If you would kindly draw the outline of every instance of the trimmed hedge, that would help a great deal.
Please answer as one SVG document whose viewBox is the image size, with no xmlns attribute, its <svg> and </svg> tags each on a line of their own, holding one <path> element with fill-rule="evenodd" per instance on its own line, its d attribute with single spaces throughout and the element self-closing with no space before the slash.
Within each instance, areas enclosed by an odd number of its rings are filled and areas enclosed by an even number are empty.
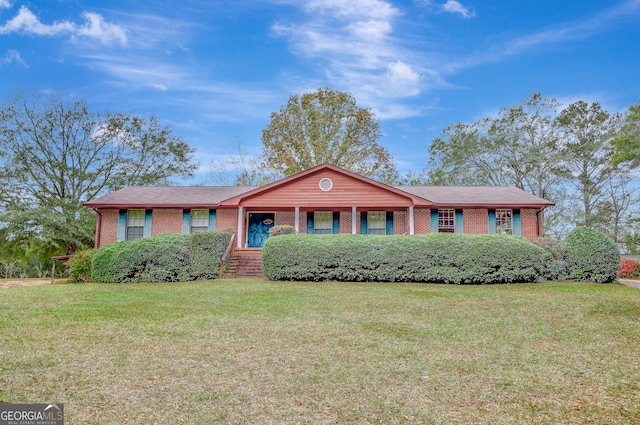
<svg viewBox="0 0 640 425">
<path fill-rule="evenodd" d="M 534 238 L 529 238 L 528 240 L 546 251 L 550 256 L 543 278 L 545 280 L 560 280 L 567 279 L 569 274 L 566 262 L 566 250 L 563 243 L 547 237 L 538 237 Z"/>
<path fill-rule="evenodd" d="M 601 283 L 607 283 L 615 281 L 617 277 L 616 272 L 620 265 L 620 254 L 617 245 L 608 237 L 594 229 L 586 227 L 579 227 L 570 232 L 566 239 L 566 263 L 571 279 Z"/>
<path fill-rule="evenodd" d="M 231 232 L 213 231 L 203 231 L 188 235 L 176 234 L 164 234 L 149 238 L 144 238 L 133 241 L 126 241 L 102 247 L 95 253 L 92 263 L 92 279 L 99 282 L 111 282 L 115 283 L 134 282 L 175 282 L 217 278 L 219 261 L 232 236 Z"/>
<path fill-rule="evenodd" d="M 390 235 L 386 236 L 370 235 L 318 235 L 308 234 L 286 235 L 268 239 L 263 248 L 263 271 L 268 278 L 274 280 L 325 281 L 329 280 L 352 281 L 425 282 L 461 284 L 480 284 L 526 282 L 538 281 L 544 274 L 550 255 L 542 249 L 523 238 L 504 235 L 479 235 L 434 233 L 421 235 Z"/>
</svg>

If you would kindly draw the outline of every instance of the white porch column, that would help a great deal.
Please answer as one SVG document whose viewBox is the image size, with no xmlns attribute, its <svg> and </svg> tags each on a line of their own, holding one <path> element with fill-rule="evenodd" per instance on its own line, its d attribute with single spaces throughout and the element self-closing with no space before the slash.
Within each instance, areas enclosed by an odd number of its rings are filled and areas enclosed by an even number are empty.
<svg viewBox="0 0 640 425">
<path fill-rule="evenodd" d="M 296 205 L 295 209 L 294 228 L 296 233 L 299 233 L 300 221 L 300 216 L 299 218 L 300 212 L 300 207 Z"/>
<path fill-rule="evenodd" d="M 357 208 L 356 206 L 352 206 L 352 234 L 356 234 L 357 232 Z"/>
<path fill-rule="evenodd" d="M 240 249 L 242 248 L 243 236 L 243 231 L 244 213 L 244 209 L 241 205 L 238 209 L 238 217 L 237 236 L 236 234 L 237 240 L 237 248 Z"/>
<path fill-rule="evenodd" d="M 409 233 L 410 235 L 414 235 L 415 234 L 414 225 L 414 208 L 413 206 L 409 206 Z"/>
</svg>

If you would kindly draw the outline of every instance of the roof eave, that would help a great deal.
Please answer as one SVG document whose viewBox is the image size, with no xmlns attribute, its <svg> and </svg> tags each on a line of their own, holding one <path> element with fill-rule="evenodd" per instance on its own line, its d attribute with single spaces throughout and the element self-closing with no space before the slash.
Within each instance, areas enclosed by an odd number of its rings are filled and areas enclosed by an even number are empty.
<svg viewBox="0 0 640 425">
<path fill-rule="evenodd" d="M 556 205 L 552 203 L 544 204 L 538 203 L 534 204 L 502 203 L 487 204 L 471 203 L 434 203 L 433 206 L 436 207 L 457 208 L 462 209 L 502 209 L 500 208 L 509 209 L 544 209 Z"/>
<path fill-rule="evenodd" d="M 174 209 L 195 209 L 200 208 L 205 209 L 220 208 L 221 204 L 159 204 L 155 203 L 133 204 L 129 203 L 107 204 L 87 202 L 87 203 L 82 204 L 88 208 L 105 209 L 153 209 L 157 208 Z"/>
</svg>

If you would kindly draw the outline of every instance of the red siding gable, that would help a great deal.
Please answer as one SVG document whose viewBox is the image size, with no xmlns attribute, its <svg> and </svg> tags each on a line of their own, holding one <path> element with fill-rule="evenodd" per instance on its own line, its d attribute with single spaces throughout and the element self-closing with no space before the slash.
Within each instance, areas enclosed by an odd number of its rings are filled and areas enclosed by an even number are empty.
<svg viewBox="0 0 640 425">
<path fill-rule="evenodd" d="M 244 207 L 268 209 L 273 208 L 291 208 L 297 206 L 302 208 L 327 209 L 345 209 L 357 205 L 360 211 L 369 208 L 406 208 L 417 203 L 429 205 L 427 201 L 397 189 L 328 165 L 323 165 L 280 181 L 224 201 L 220 205 L 239 205 Z M 326 178 L 330 179 L 332 183 L 331 189 L 325 191 L 320 188 L 320 181 Z"/>
</svg>

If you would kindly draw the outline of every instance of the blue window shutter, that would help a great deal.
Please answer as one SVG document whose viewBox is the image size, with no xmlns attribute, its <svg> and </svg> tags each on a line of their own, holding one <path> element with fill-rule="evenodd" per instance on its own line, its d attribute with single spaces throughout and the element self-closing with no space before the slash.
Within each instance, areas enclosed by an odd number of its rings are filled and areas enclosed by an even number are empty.
<svg viewBox="0 0 640 425">
<path fill-rule="evenodd" d="M 522 231 L 521 216 L 520 211 L 519 209 L 516 209 L 512 210 L 512 216 L 513 234 L 518 236 L 522 236 Z"/>
<path fill-rule="evenodd" d="M 152 233 L 152 211 L 151 209 L 147 209 L 146 211 L 145 209 L 144 230 L 143 237 L 151 237 Z"/>
<path fill-rule="evenodd" d="M 389 211 L 387 212 L 386 213 L 386 234 L 389 235 L 393 235 L 394 233 L 393 211 Z"/>
<path fill-rule="evenodd" d="M 439 229 L 438 224 L 438 217 L 439 219 L 438 210 L 436 209 L 431 209 L 430 226 L 430 232 L 435 233 L 437 233 Z"/>
<path fill-rule="evenodd" d="M 368 223 L 367 219 L 368 215 L 367 212 L 361 212 L 361 218 L 360 222 L 361 226 L 361 234 L 368 234 Z"/>
<path fill-rule="evenodd" d="M 209 212 L 209 217 L 208 230 L 215 230 L 216 228 L 216 210 L 214 209 L 210 209 Z"/>
<path fill-rule="evenodd" d="M 184 211 L 183 209 L 182 224 L 182 234 L 189 234 L 190 232 L 190 210 L 186 209 Z"/>
<path fill-rule="evenodd" d="M 463 210 L 461 209 L 456 209 L 455 212 L 455 233 L 464 233 L 464 225 Z"/>
<path fill-rule="evenodd" d="M 120 210 L 119 213 L 118 223 L 117 240 L 118 242 L 123 241 L 125 240 L 126 236 L 127 211 L 125 210 Z"/>
<path fill-rule="evenodd" d="M 308 212 L 307 213 L 307 231 L 306 229 L 307 234 L 313 234 L 314 232 L 314 212 L 310 211 Z"/>
<path fill-rule="evenodd" d="M 339 234 L 340 232 L 340 212 L 338 211 L 334 211 L 333 214 L 333 220 L 332 233 L 335 234 Z"/>
<path fill-rule="evenodd" d="M 497 229 L 496 228 L 496 216 L 495 209 L 491 209 L 489 210 L 488 211 L 488 233 L 491 234 L 496 234 Z"/>
</svg>

